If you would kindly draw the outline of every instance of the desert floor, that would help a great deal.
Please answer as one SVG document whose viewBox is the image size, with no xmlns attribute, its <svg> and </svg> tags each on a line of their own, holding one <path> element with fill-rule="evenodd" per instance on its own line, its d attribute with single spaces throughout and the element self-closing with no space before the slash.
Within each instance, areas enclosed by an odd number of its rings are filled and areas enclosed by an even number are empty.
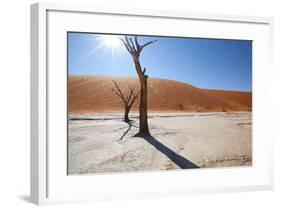
<svg viewBox="0 0 281 208">
<path fill-rule="evenodd" d="M 68 165 L 68 174 L 96 173 L 159 170 L 170 170 L 175 169 L 224 167 L 243 166 L 250 166 L 252 162 L 252 116 L 251 112 L 231 112 L 215 113 L 149 113 L 149 120 L 150 132 L 152 136 L 143 138 L 134 136 L 138 131 L 138 118 L 136 113 L 131 113 L 130 118 L 132 121 L 130 125 L 122 121 L 122 113 L 98 114 L 73 114 L 69 115 Z"/>
</svg>

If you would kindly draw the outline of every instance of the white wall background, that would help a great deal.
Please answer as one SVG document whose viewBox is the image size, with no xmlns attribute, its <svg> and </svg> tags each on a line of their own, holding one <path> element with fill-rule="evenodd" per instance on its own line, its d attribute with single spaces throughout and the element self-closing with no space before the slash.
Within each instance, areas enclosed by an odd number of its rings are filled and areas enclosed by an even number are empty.
<svg viewBox="0 0 281 208">
<path fill-rule="evenodd" d="M 34 207 L 28 202 L 29 192 L 29 90 L 29 6 L 36 1 L 24 0 L 7 0 L 1 1 L 0 14 L 0 207 Z M 135 207 L 218 207 L 216 208 L 225 207 L 281 207 L 281 182 L 280 178 L 281 174 L 281 141 L 281 112 L 280 108 L 281 104 L 281 77 L 280 68 L 281 64 L 280 60 L 281 44 L 281 16 L 279 0 L 213 0 L 209 1 L 197 0 L 171 0 L 167 1 L 161 0 L 90 0 L 73 0 L 68 2 L 77 3 L 94 4 L 103 6 L 136 8 L 143 9 L 182 10 L 194 12 L 201 12 L 257 16 L 269 16 L 275 18 L 274 39 L 275 64 L 273 78 L 272 82 L 273 88 L 272 94 L 275 100 L 275 121 L 274 125 L 275 145 L 275 191 L 241 193 L 198 195 L 182 197 L 159 198 L 155 199 L 137 200 L 106 202 L 90 204 L 56 205 L 52 207 L 120 207 L 124 208 Z M 57 0 L 57 2 L 67 2 L 63 1 Z"/>
</svg>

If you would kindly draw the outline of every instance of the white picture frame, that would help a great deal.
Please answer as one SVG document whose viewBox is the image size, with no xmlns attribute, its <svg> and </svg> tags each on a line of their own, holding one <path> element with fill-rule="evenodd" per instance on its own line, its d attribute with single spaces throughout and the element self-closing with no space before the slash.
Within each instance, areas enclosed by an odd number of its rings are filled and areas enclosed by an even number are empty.
<svg viewBox="0 0 281 208">
<path fill-rule="evenodd" d="M 47 204 L 52 203 L 109 200 L 127 198 L 135 198 L 221 192 L 264 190 L 273 189 L 273 147 L 272 128 L 270 124 L 272 120 L 270 89 L 272 54 L 272 39 L 273 18 L 251 17 L 166 11 L 143 10 L 112 8 L 99 8 L 94 6 L 45 3 L 39 3 L 31 5 L 31 202 L 38 204 Z M 109 32 L 113 33 L 169 35 L 186 36 L 186 30 L 180 30 L 180 25 L 189 24 L 191 30 L 189 34 L 194 37 L 205 37 L 243 39 L 249 39 L 254 40 L 253 59 L 253 166 L 249 168 L 231 168 L 211 169 L 162 172 L 150 172 L 76 176 L 67 176 L 65 166 L 66 148 L 65 144 L 66 132 L 65 127 L 66 89 L 65 46 L 64 33 L 69 30 L 94 31 L 89 21 L 104 22 L 98 25 L 94 32 Z M 119 29 L 109 24 L 107 28 L 102 25 L 111 21 L 112 16 L 121 23 Z M 132 26 L 125 32 L 122 21 L 127 21 L 129 25 L 138 20 L 138 28 Z M 56 68 L 58 75 L 54 78 L 51 68 Z M 56 110 L 52 100 L 58 99 Z M 170 28 L 165 27 L 165 22 L 170 22 Z M 219 31 L 219 27 L 224 27 L 224 32 Z M 155 23 L 159 24 L 158 28 L 152 27 Z M 55 145 L 54 138 L 58 139 Z"/>
</svg>

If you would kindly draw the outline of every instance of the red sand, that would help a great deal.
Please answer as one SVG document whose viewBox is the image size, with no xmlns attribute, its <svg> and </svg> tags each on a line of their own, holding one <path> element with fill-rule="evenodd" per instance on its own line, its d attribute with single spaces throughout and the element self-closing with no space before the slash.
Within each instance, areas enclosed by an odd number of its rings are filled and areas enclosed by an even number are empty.
<svg viewBox="0 0 281 208">
<path fill-rule="evenodd" d="M 200 89 L 188 84 L 177 81 L 153 78 L 148 78 L 148 111 L 173 111 L 194 112 L 247 111 L 251 110 L 252 102 L 252 93 L 231 91 Z M 139 87 L 139 82 L 137 77 L 122 77 L 100 76 L 76 76 L 70 75 L 68 82 L 68 108 L 70 113 L 86 113 L 95 112 L 118 111 L 123 111 L 124 106 L 121 100 L 112 90 L 114 86 L 112 80 L 116 80 L 123 92 L 129 92 L 129 85 L 137 91 Z M 132 109 L 137 111 L 138 107 L 139 99 L 137 99 Z"/>
</svg>

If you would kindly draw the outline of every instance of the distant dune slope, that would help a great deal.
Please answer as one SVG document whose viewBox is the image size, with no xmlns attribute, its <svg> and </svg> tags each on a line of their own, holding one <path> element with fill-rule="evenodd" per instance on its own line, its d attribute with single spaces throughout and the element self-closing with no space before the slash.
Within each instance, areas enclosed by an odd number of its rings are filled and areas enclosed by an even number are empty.
<svg viewBox="0 0 281 208">
<path fill-rule="evenodd" d="M 202 112 L 225 111 L 246 111 L 251 110 L 252 102 L 252 93 L 244 92 L 227 91 L 219 90 L 210 90 L 197 88 L 191 85 L 177 81 L 153 78 L 148 78 L 148 107 L 149 111 L 193 111 Z M 68 82 L 68 109 L 70 113 L 84 113 L 95 112 L 118 111 L 123 110 L 123 105 L 119 97 L 115 95 L 112 89 L 114 86 L 112 80 L 116 80 L 122 90 L 126 95 L 129 91 L 129 86 L 134 87 L 136 92 L 139 88 L 139 82 L 137 77 L 121 77 L 99 76 L 80 76 L 70 75 Z M 137 111 L 138 107 L 139 99 L 137 99 L 132 109 Z"/>
</svg>

